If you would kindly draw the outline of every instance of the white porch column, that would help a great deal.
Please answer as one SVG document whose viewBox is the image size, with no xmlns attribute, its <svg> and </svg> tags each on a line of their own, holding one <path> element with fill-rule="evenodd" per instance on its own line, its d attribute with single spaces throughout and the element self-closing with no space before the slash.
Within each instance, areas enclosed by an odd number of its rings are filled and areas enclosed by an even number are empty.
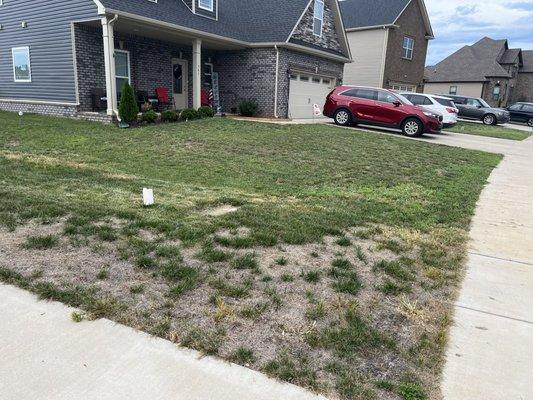
<svg viewBox="0 0 533 400">
<path fill-rule="evenodd" d="M 201 75 L 202 71 L 201 58 L 201 43 L 202 43 L 200 39 L 193 39 L 193 65 L 192 69 L 193 91 L 193 108 L 197 109 L 201 107 Z"/>
<path fill-rule="evenodd" d="M 106 16 L 101 19 L 103 35 L 104 57 L 105 75 L 106 85 L 107 109 L 107 115 L 113 116 L 118 108 L 115 73 L 115 63 L 114 54 L 115 50 L 114 45 L 114 31 L 113 24 L 116 20 L 116 17 L 109 21 Z"/>
</svg>

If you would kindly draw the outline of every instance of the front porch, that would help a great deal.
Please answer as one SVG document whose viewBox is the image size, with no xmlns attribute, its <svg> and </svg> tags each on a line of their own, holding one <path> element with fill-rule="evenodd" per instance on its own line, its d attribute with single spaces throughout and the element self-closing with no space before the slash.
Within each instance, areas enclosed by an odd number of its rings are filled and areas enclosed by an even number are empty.
<svg viewBox="0 0 533 400">
<path fill-rule="evenodd" d="M 156 88 L 165 88 L 171 98 L 167 108 L 183 109 L 188 108 L 199 108 L 202 104 L 202 90 L 209 91 L 213 85 L 213 76 L 215 72 L 220 75 L 222 81 L 226 69 L 217 62 L 218 55 L 223 51 L 225 59 L 233 53 L 236 57 L 244 48 L 211 40 L 185 35 L 174 30 L 157 28 L 130 20 L 103 18 L 102 20 L 75 24 L 74 28 L 75 36 L 77 88 L 80 112 L 99 112 L 116 117 L 123 83 L 128 81 L 136 91 L 139 101 L 156 97 Z M 223 91 L 225 86 L 221 83 L 220 94 L 227 109 L 236 107 L 241 95 L 235 96 L 232 102 L 229 93 Z"/>
</svg>

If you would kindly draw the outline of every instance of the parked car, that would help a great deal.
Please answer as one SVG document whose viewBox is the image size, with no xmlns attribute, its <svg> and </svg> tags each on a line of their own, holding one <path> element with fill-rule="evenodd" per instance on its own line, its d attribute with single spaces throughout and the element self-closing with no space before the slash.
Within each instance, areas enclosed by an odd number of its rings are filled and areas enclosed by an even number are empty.
<svg viewBox="0 0 533 400">
<path fill-rule="evenodd" d="M 533 128 L 533 103 L 520 102 L 511 106 L 507 109 L 509 112 L 511 121 L 515 122 L 524 123 Z"/>
<path fill-rule="evenodd" d="M 409 92 L 401 92 L 399 93 L 415 105 L 420 106 L 443 115 L 443 128 L 450 128 L 456 124 L 459 111 L 456 107 L 451 98 L 440 96 Z"/>
<path fill-rule="evenodd" d="M 395 128 L 400 128 L 405 135 L 413 137 L 420 136 L 425 133 L 438 133 L 442 128 L 443 116 L 433 111 L 414 105 L 407 99 L 401 95 L 390 90 L 377 88 L 348 86 L 338 86 L 327 97 L 323 112 L 326 117 L 333 118 L 336 124 L 343 126 L 354 125 L 358 123 Z"/>
<path fill-rule="evenodd" d="M 462 96 L 452 95 L 447 95 L 447 97 L 451 98 L 459 111 L 459 117 L 469 119 L 482 121 L 486 125 L 492 125 L 508 123 L 510 120 L 510 115 L 508 111 L 504 109 L 491 107 L 484 99 L 480 98 Z"/>
</svg>

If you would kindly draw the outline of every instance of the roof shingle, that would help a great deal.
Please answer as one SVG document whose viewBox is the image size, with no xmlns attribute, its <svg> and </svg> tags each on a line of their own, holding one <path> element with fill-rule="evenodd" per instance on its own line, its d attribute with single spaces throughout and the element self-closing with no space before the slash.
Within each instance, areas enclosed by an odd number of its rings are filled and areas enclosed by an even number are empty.
<svg viewBox="0 0 533 400">
<path fill-rule="evenodd" d="M 390 25 L 394 23 L 410 2 L 410 0 L 375 0 L 371 1 L 365 0 L 344 0 L 339 2 L 341 9 L 344 24 L 346 29 L 353 29 L 386 25 Z"/>
</svg>

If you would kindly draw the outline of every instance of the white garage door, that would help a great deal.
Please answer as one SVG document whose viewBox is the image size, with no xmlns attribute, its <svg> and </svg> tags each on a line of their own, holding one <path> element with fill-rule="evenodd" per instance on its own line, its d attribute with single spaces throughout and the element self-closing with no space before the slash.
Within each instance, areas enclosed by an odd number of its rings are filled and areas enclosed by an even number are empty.
<svg viewBox="0 0 533 400">
<path fill-rule="evenodd" d="M 322 115 L 318 116 L 314 116 L 314 104 L 318 105 L 322 111 L 327 96 L 334 87 L 334 79 L 326 77 L 300 73 L 292 73 L 290 79 L 289 106 L 289 117 L 293 119 L 301 119 L 324 118 Z"/>
</svg>

